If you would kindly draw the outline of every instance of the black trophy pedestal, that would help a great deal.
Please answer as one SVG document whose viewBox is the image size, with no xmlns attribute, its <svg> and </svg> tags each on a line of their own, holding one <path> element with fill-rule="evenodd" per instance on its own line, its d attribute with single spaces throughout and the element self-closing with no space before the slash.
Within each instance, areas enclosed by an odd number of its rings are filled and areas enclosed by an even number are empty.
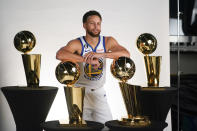
<svg viewBox="0 0 197 131">
<path fill-rule="evenodd" d="M 40 124 L 44 122 L 46 118 L 50 108 L 57 93 L 58 88 L 57 87 L 43 86 L 36 88 L 21 87 L 15 86 L 12 86 L 8 87 L 2 87 L 1 89 L 3 93 L 7 100 L 12 112 L 15 122 L 17 131 L 42 131 Z"/>
<path fill-rule="evenodd" d="M 151 124 L 147 126 L 143 127 L 136 127 L 128 126 L 120 125 L 118 121 L 119 120 L 111 120 L 113 121 L 109 121 L 104 124 L 111 130 L 109 131 L 163 131 L 164 128 L 167 127 L 168 124 L 164 122 L 152 121 L 151 120 Z"/>
<path fill-rule="evenodd" d="M 103 127 L 104 129 L 104 125 L 100 123 L 91 121 L 86 121 L 87 125 L 88 126 L 78 127 L 64 126 L 59 124 L 59 121 L 50 121 L 43 123 L 42 126 L 45 131 L 101 131 L 102 129 Z"/>
<path fill-rule="evenodd" d="M 143 88 L 141 91 L 140 100 L 142 115 L 147 116 L 148 116 L 150 120 L 159 121 L 165 122 L 167 115 L 171 106 L 172 106 L 172 102 L 174 101 L 176 93 L 177 93 L 177 88 L 169 87 L 161 87 L 159 88 L 154 88 L 148 89 Z"/>
</svg>

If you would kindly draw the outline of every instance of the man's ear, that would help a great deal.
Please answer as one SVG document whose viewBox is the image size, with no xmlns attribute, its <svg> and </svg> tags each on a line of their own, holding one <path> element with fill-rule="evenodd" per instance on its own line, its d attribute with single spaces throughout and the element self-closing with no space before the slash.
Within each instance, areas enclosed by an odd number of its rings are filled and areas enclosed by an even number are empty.
<svg viewBox="0 0 197 131">
<path fill-rule="evenodd" d="M 86 25 L 87 24 L 83 23 L 83 28 L 86 29 Z"/>
</svg>

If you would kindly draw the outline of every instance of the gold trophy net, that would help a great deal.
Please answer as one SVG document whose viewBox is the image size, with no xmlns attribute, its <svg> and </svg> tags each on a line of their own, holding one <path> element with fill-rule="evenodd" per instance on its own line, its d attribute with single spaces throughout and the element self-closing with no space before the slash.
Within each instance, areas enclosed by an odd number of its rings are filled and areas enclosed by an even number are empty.
<svg viewBox="0 0 197 131">
<path fill-rule="evenodd" d="M 63 62 L 59 63 L 57 67 L 55 72 L 57 80 L 61 83 L 66 85 L 64 88 L 67 104 L 68 111 L 69 115 L 69 123 L 62 124 L 60 125 L 67 126 L 86 126 L 86 122 L 82 119 L 83 111 L 83 103 L 85 92 L 85 88 L 83 87 L 75 87 L 74 84 L 78 79 L 80 75 L 80 69 L 77 63 L 66 61 L 67 62 Z"/>
<path fill-rule="evenodd" d="M 140 127 L 147 126 L 151 123 L 148 118 L 149 117 L 143 116 L 141 114 L 140 104 L 139 100 L 140 90 L 140 86 L 135 85 L 131 85 L 127 83 L 126 83 L 128 79 L 132 78 L 135 72 L 135 65 L 133 61 L 129 58 L 125 57 L 119 57 L 118 60 L 114 60 L 112 64 L 111 65 L 111 72 L 115 78 L 119 79 L 122 82 L 119 82 L 120 87 L 123 98 L 127 112 L 127 118 L 123 118 L 118 122 L 122 125 L 127 126 Z"/>
<path fill-rule="evenodd" d="M 27 86 L 28 87 L 39 87 L 40 77 L 40 71 L 41 59 L 41 55 L 39 54 L 26 54 L 29 52 L 35 47 L 36 41 L 35 37 L 34 36 L 31 32 L 27 31 L 21 31 L 15 35 L 14 41 L 14 45 L 17 50 L 24 53 L 25 54 L 22 54 L 23 63 L 26 76 Z"/>
<path fill-rule="evenodd" d="M 144 57 L 146 71 L 147 77 L 147 84 L 149 88 L 154 87 L 159 87 L 160 70 L 161 62 L 162 57 L 160 56 L 150 56 L 148 55 L 152 53 L 156 50 L 157 46 L 157 41 L 155 37 L 152 34 L 146 33 L 142 34 L 137 38 L 137 47 L 141 53 L 142 52 L 145 56 Z"/>
</svg>

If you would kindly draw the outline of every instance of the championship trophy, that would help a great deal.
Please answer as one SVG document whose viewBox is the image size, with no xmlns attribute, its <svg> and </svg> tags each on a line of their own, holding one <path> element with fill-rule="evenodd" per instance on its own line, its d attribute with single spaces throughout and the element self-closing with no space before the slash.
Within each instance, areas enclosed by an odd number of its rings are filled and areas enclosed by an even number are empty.
<svg viewBox="0 0 197 131">
<path fill-rule="evenodd" d="M 151 122 L 149 121 L 148 117 L 144 116 L 141 115 L 140 104 L 139 100 L 140 90 L 141 87 L 136 85 L 133 85 L 126 83 L 128 79 L 132 78 L 135 72 L 135 65 L 133 61 L 130 58 L 126 57 L 119 57 L 116 61 L 115 59 L 111 65 L 111 72 L 115 78 L 116 78 L 122 82 L 119 82 L 120 87 L 123 98 L 126 108 L 128 116 L 127 118 L 122 118 L 118 123 L 124 126 L 139 127 L 144 127 L 150 125 Z"/>
<path fill-rule="evenodd" d="M 1 89 L 3 93 L 6 98 L 12 112 L 13 116 L 16 126 L 16 130 L 19 131 L 43 131 L 41 124 L 45 121 L 48 114 L 50 108 L 56 95 L 58 89 L 57 87 L 45 86 L 39 86 L 40 76 L 40 65 L 41 55 L 39 54 L 26 54 L 29 52 L 33 49 L 36 43 L 36 40 L 34 36 L 31 32 L 27 31 L 22 31 L 18 33 L 17 33 L 14 38 L 14 45 L 17 50 L 24 53 L 25 54 L 22 54 L 23 63 L 25 71 L 26 76 L 27 86 L 10 86 L 2 87 Z"/>
<path fill-rule="evenodd" d="M 55 74 L 57 79 L 61 84 L 65 84 L 65 85 L 64 89 L 66 98 L 68 111 L 69 115 L 69 123 L 63 124 L 61 125 L 66 126 L 86 126 L 86 122 L 82 119 L 83 109 L 83 103 L 85 92 L 85 87 L 75 87 L 74 84 L 79 78 L 80 74 L 80 69 L 78 64 L 70 61 L 66 61 L 66 62 L 60 62 L 56 68 Z"/>
<path fill-rule="evenodd" d="M 23 53 L 22 56 L 24 68 L 26 76 L 27 86 L 28 87 L 39 87 L 40 75 L 40 68 L 41 58 L 41 54 L 26 54 L 29 52 L 33 49 L 36 43 L 36 40 L 34 36 L 31 32 L 27 31 L 21 31 L 16 34 L 14 40 L 14 45 L 17 50 Z"/>
<path fill-rule="evenodd" d="M 161 60 L 162 56 L 150 56 L 148 55 L 152 53 L 156 50 L 157 46 L 157 41 L 155 37 L 151 34 L 147 33 L 143 33 L 145 34 L 141 34 L 137 39 L 137 42 L 136 42 L 138 50 L 141 52 L 145 55 L 144 58 L 146 71 L 147 75 L 148 87 L 159 87 L 159 83 L 160 71 Z"/>
</svg>

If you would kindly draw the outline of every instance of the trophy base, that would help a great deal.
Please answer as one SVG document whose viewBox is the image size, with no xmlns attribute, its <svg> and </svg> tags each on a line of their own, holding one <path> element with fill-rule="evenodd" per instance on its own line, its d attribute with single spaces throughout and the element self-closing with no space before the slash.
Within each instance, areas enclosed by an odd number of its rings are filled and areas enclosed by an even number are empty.
<svg viewBox="0 0 197 131">
<path fill-rule="evenodd" d="M 147 88 L 142 88 L 144 89 L 140 91 L 140 97 L 139 99 L 141 103 L 141 113 L 145 116 L 149 116 L 149 118 L 152 122 L 152 120 L 161 121 L 165 121 L 168 113 L 174 101 L 175 97 L 177 93 L 177 88 L 171 87 L 161 87 L 161 91 L 159 86 L 155 88 L 152 88 L 151 90 Z"/>
<path fill-rule="evenodd" d="M 158 90 L 163 91 L 161 90 L 166 90 L 167 87 L 163 87 L 153 86 L 149 86 L 147 87 L 143 87 L 142 86 L 141 91 L 146 91 L 151 90 L 155 91 L 153 90 Z"/>
<path fill-rule="evenodd" d="M 45 86 L 41 86 L 38 88 L 29 88 L 25 86 L 8 86 L 6 87 L 2 87 L 1 89 L 4 95 L 5 96 L 11 110 L 16 124 L 16 131 L 43 131 L 41 127 L 40 128 L 40 124 L 44 122 L 47 116 L 51 106 L 57 93 L 58 89 L 58 87 Z"/>
<path fill-rule="evenodd" d="M 110 121 L 109 121 L 104 124 L 111 130 L 109 131 L 163 131 L 163 129 L 167 127 L 168 124 L 166 122 L 156 121 L 151 121 L 150 125 L 141 127 L 137 127 L 129 126 L 122 125 L 118 122 L 120 121 L 114 120 Z"/>
<path fill-rule="evenodd" d="M 120 120 L 119 123 L 121 125 L 127 126 L 138 127 L 142 127 L 147 126 L 151 124 L 150 120 L 146 117 L 142 116 L 135 116 L 137 117 L 129 118 L 122 118 L 121 122 Z"/>
<path fill-rule="evenodd" d="M 88 125 L 86 124 L 60 124 L 60 126 L 65 127 L 86 127 Z"/>
<path fill-rule="evenodd" d="M 60 124 L 58 125 L 65 127 L 86 127 L 87 125 L 87 123 L 83 120 L 80 122 L 76 123 L 72 123 L 66 122 L 68 123 L 63 123 L 59 122 Z"/>
<path fill-rule="evenodd" d="M 63 123 L 63 125 L 58 122 L 60 121 L 46 121 L 48 122 L 43 122 L 45 123 L 41 124 L 42 128 L 46 131 L 100 131 L 104 128 L 104 124 L 98 123 L 99 122 L 90 121 L 86 121 L 87 125 L 85 126 L 69 126 L 66 124 L 64 125 Z"/>
</svg>

